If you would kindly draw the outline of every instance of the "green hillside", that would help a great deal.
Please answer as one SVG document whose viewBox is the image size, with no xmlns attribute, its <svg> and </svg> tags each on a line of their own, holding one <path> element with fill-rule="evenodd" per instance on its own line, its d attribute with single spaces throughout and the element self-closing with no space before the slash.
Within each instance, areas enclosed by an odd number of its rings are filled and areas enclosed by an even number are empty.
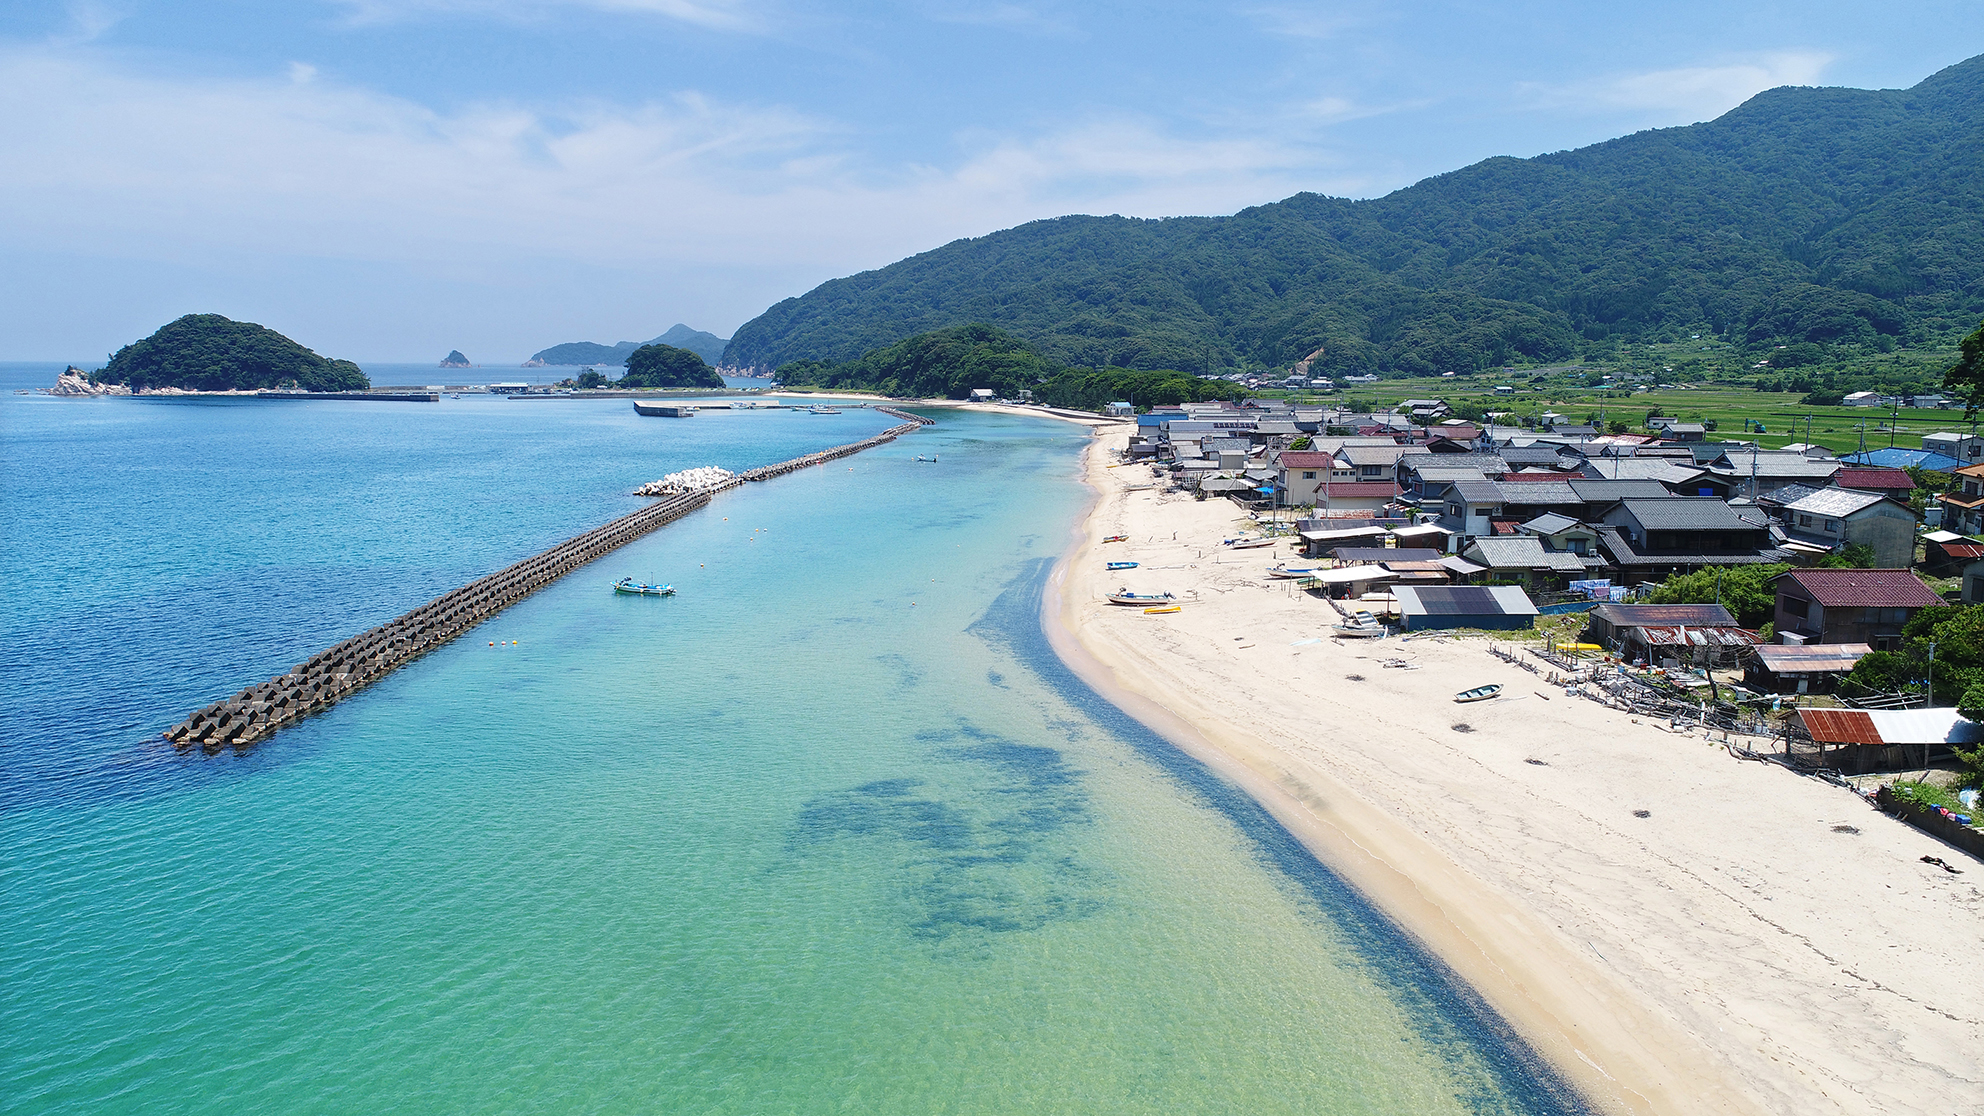
<svg viewBox="0 0 1984 1116">
<path fill-rule="evenodd" d="M 254 323 L 237 322 L 215 314 L 185 315 L 112 355 L 107 366 L 91 378 L 97 382 L 129 384 L 134 390 L 168 387 L 207 391 L 261 390 L 295 386 L 310 391 L 362 390 L 370 386 L 367 376 L 351 361 L 327 359 L 276 332 Z"/>
<path fill-rule="evenodd" d="M 1908 90 L 1784 88 L 1764 92 L 1713 122 L 1643 133 L 1537 159 L 1495 158 L 1368 202 L 1304 194 L 1221 218 L 1061 217 L 950 244 L 879 270 L 832 281 L 773 307 L 737 331 L 723 363 L 772 368 L 797 359 L 848 360 L 915 334 L 976 321 L 1006 328 L 1052 359 L 1074 365 L 1219 371 L 1290 365 L 1314 353 L 1313 372 L 1417 375 L 1601 356 L 1623 342 L 1675 341 L 1696 332 L 1736 346 L 1741 368 L 1765 360 L 1811 366 L 1921 345 L 1949 345 L 1984 312 L 1984 55 L 1940 72 Z"/>
<path fill-rule="evenodd" d="M 626 360 L 627 372 L 611 386 L 628 388 L 724 388 L 724 381 L 699 355 L 691 351 L 659 343 L 653 343 L 637 348 Z"/>
</svg>

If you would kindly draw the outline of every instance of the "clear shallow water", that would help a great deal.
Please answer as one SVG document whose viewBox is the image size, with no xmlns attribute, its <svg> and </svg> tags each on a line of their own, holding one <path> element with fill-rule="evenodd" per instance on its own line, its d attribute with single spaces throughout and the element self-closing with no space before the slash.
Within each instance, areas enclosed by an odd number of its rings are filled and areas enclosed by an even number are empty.
<svg viewBox="0 0 1984 1116">
<path fill-rule="evenodd" d="M 639 421 L 606 403 L 256 406 L 4 398 L 6 574 L 31 591 L 8 599 L 5 669 L 1 1054 L 11 1107 L 34 1112 L 174 1111 L 921 1112 L 1553 1112 L 1565 1106 L 1467 1001 L 1244 799 L 1095 698 L 1052 659 L 1037 628 L 1039 587 L 1083 498 L 1072 469 L 1084 432 L 1033 420 L 943 414 L 942 425 L 846 462 L 745 489 L 585 570 L 245 756 L 185 757 L 144 738 L 188 710 L 444 589 L 632 507 L 631 484 L 692 464 L 752 465 L 864 436 L 886 416 L 746 415 Z M 623 572 L 675 582 L 671 600 L 615 598 L 604 586 Z"/>
</svg>

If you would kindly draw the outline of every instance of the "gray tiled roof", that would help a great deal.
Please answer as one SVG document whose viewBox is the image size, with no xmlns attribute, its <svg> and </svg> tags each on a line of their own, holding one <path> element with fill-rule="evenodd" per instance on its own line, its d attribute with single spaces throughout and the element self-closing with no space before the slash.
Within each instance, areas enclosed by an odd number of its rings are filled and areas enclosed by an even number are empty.
<svg viewBox="0 0 1984 1116">
<path fill-rule="evenodd" d="M 1624 501 L 1625 510 L 1646 530 L 1755 530 L 1754 526 L 1743 520 L 1724 501 L 1711 497 L 1669 497 L 1664 499 L 1628 499 Z"/>
<path fill-rule="evenodd" d="M 1453 484 L 1453 492 L 1469 503 L 1500 503 L 1503 498 L 1503 489 L 1494 482 L 1485 480 L 1462 480 Z"/>
<path fill-rule="evenodd" d="M 1785 505 L 1785 511 L 1842 518 L 1888 499 L 1882 494 L 1835 488 L 1819 489 Z"/>
<path fill-rule="evenodd" d="M 1754 475 L 1764 478 L 1816 478 L 1823 481 L 1835 474 L 1842 465 L 1837 459 L 1811 459 L 1799 454 L 1765 452 L 1729 451 L 1717 460 L 1712 470 L 1719 474 L 1739 478 L 1746 478 L 1752 475 L 1752 460 L 1755 464 Z"/>
<path fill-rule="evenodd" d="M 1580 499 L 1587 503 L 1594 503 L 1639 497 L 1664 497 L 1671 494 L 1658 482 L 1644 479 L 1634 480 L 1594 480 L 1574 480 L 1567 482 Z"/>
<path fill-rule="evenodd" d="M 1579 521 L 1568 516 L 1553 512 L 1542 515 L 1521 525 L 1526 529 L 1542 534 L 1554 534 L 1578 525 Z"/>
<path fill-rule="evenodd" d="M 1419 470 L 1429 467 L 1471 467 L 1486 473 L 1496 473 L 1508 471 L 1505 460 L 1500 455 L 1477 453 L 1443 454 L 1417 452 L 1406 454 L 1399 459 L 1399 464 L 1405 468 Z"/>
<path fill-rule="evenodd" d="M 1500 485 L 1504 503 L 1531 506 L 1552 506 L 1577 504 L 1582 502 L 1570 483 L 1562 481 L 1513 481 Z"/>
<path fill-rule="evenodd" d="M 1703 474 L 1704 470 L 1679 464 L 1668 458 L 1618 458 L 1603 457 L 1586 460 L 1580 470 L 1593 478 L 1625 480 L 1654 480 L 1665 485 L 1680 484 Z"/>
</svg>

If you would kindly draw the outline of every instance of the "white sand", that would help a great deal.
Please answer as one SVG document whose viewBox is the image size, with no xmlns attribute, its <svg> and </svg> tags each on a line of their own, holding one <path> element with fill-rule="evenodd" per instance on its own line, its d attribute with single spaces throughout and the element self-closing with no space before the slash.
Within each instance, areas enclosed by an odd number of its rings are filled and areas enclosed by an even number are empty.
<svg viewBox="0 0 1984 1116">
<path fill-rule="evenodd" d="M 1849 792 L 1664 731 L 1551 687 L 1466 640 L 1333 641 L 1330 605 L 1261 575 L 1290 548 L 1225 553 L 1217 545 L 1241 524 L 1234 504 L 1123 489 L 1151 478 L 1142 465 L 1108 470 L 1130 427 L 1101 427 L 1086 470 L 1100 496 L 1050 594 L 1047 626 L 1062 656 L 1100 691 L 1259 798 L 1326 863 L 1458 972 L 1603 1110 L 1638 1112 L 1984 1113 L 1984 865 L 1868 807 Z M 1182 613 L 1152 616 L 1102 600 L 1117 584 L 1184 597 Z M 1507 686 L 1499 700 L 1462 706 L 1451 701 L 1456 690 L 1493 681 Z M 1953 876 L 1917 859 L 1935 854 L 1965 871 Z M 1112 559 L 1138 560 L 1144 569 L 1106 574 Z M 1387 669 L 1380 660 L 1403 656 L 1421 669 Z"/>
</svg>

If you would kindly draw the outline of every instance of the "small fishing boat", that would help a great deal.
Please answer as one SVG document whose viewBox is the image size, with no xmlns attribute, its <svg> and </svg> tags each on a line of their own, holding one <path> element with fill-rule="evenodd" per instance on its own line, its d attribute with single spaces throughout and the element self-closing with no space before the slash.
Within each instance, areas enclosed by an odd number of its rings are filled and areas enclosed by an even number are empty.
<svg viewBox="0 0 1984 1116">
<path fill-rule="evenodd" d="M 919 454 L 913 460 L 919 462 L 935 463 L 939 460 L 938 455 L 934 454 L 926 456 Z"/>
<path fill-rule="evenodd" d="M 1115 535 L 1102 538 L 1103 543 L 1123 542 L 1128 540 L 1128 535 Z"/>
<path fill-rule="evenodd" d="M 835 415 L 843 413 L 838 409 L 822 405 L 813 405 L 808 408 L 808 413 L 819 415 Z"/>
<path fill-rule="evenodd" d="M 647 596 L 671 596 L 676 593 L 672 585 L 653 585 L 634 582 L 631 577 L 621 579 L 613 584 L 613 589 L 616 593 Z"/>
<path fill-rule="evenodd" d="M 1272 538 L 1242 538 L 1244 539 L 1229 540 L 1224 544 L 1232 550 L 1250 549 L 1274 546 L 1277 540 Z"/>
<path fill-rule="evenodd" d="M 1126 605 L 1149 605 L 1162 606 L 1176 602 L 1175 595 L 1169 592 L 1151 593 L 1135 593 L 1125 587 L 1107 595 L 1107 599 L 1112 603 Z"/>
<path fill-rule="evenodd" d="M 1106 563 L 1106 569 L 1111 571 L 1137 568 L 1140 563 L 1133 561 L 1112 561 Z"/>
<path fill-rule="evenodd" d="M 1282 579 L 1297 579 L 1312 576 L 1318 568 L 1313 566 L 1303 567 L 1293 567 L 1282 564 L 1269 569 L 1267 573 L 1267 577 Z"/>
<path fill-rule="evenodd" d="M 1504 687 L 1500 684 L 1488 684 L 1460 692 L 1455 695 L 1454 701 L 1458 703 L 1476 702 L 1491 699 L 1499 695 Z"/>
<path fill-rule="evenodd" d="M 1387 634 L 1386 626 L 1367 611 L 1358 611 L 1331 628 L 1332 634 L 1340 638 L 1381 638 Z"/>
<path fill-rule="evenodd" d="M 1177 613 L 1181 611 L 1181 606 L 1173 605 L 1158 607 L 1148 607 L 1143 610 L 1146 615 Z"/>
</svg>

